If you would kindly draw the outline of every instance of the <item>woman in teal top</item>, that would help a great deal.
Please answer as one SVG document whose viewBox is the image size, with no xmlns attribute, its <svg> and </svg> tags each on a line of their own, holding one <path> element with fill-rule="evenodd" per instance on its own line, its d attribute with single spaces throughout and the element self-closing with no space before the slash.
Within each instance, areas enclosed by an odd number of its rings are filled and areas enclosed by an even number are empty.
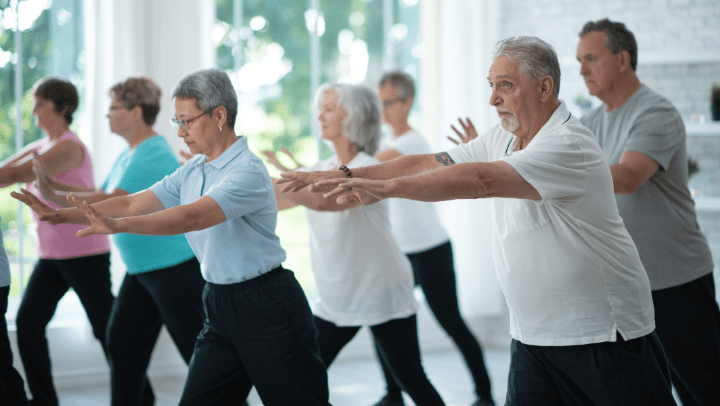
<svg viewBox="0 0 720 406">
<path fill-rule="evenodd" d="M 107 341 L 111 370 L 112 405 L 135 405 L 151 403 L 154 396 L 145 375 L 153 348 L 164 323 L 185 362 L 189 363 L 197 337 L 203 325 L 204 315 L 201 296 L 204 283 L 198 262 L 184 235 L 164 236 L 152 236 L 129 234 L 116 234 L 114 241 L 127 268 L 127 272 L 113 307 L 107 329 Z M 112 100 L 107 117 L 112 131 L 126 139 L 130 145 L 115 162 L 100 191 L 85 193 L 82 198 L 92 203 L 116 196 L 132 194 L 146 189 L 176 170 L 180 166 L 167 141 L 153 130 L 152 126 L 159 111 L 160 88 L 149 78 L 131 78 L 114 86 L 110 92 Z M 50 180 L 44 173 L 40 161 L 36 163 L 40 188 L 46 198 L 66 207 L 71 205 L 59 190 L 77 192 L 81 191 Z"/>
</svg>

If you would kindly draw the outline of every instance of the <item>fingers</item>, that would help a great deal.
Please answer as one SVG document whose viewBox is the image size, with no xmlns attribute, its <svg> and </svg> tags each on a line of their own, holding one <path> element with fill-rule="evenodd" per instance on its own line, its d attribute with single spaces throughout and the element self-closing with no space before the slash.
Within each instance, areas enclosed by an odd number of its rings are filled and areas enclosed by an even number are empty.
<svg viewBox="0 0 720 406">
<path fill-rule="evenodd" d="M 450 136 L 447 136 L 448 141 L 449 140 L 456 145 L 460 145 L 460 142 L 456 140 Z"/>
</svg>

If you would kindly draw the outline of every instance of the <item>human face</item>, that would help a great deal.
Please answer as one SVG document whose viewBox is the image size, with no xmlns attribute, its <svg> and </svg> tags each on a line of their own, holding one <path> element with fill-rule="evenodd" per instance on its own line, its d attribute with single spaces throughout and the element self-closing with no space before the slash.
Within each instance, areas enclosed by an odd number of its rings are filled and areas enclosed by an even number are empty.
<svg viewBox="0 0 720 406">
<path fill-rule="evenodd" d="M 175 114 L 175 118 L 179 120 L 185 119 L 186 120 L 194 119 L 188 123 L 189 129 L 187 129 L 183 126 L 179 126 L 177 130 L 177 135 L 183 139 L 192 154 L 203 154 L 207 156 L 207 160 L 210 161 L 218 157 L 223 151 L 221 143 L 221 132 L 216 123 L 199 109 L 196 104 L 196 99 L 182 98 L 176 98 L 174 102 Z"/>
<path fill-rule="evenodd" d="M 67 126 L 67 122 L 62 114 L 56 111 L 54 103 L 50 100 L 34 95 L 34 104 L 32 112 L 36 120 L 36 127 L 46 131 L 59 125 Z"/>
<path fill-rule="evenodd" d="M 127 134 L 130 128 L 129 117 L 130 110 L 127 109 L 119 98 L 114 97 L 109 107 L 107 115 L 111 131 L 122 136 Z"/>
<path fill-rule="evenodd" d="M 521 73 L 519 65 L 502 56 L 494 60 L 489 70 L 488 82 L 492 90 L 490 100 L 490 104 L 495 107 L 501 120 L 502 128 L 520 137 L 534 135 L 532 131 L 536 128 L 536 117 L 541 105 L 540 97 L 541 85 Z"/>
<path fill-rule="evenodd" d="M 391 126 L 406 123 L 410 106 L 412 102 L 410 98 L 406 99 L 400 99 L 398 96 L 398 89 L 387 83 L 378 89 L 378 96 L 382 105 L 382 118 L 385 123 Z"/>
<path fill-rule="evenodd" d="M 336 139 L 339 137 L 343 137 L 343 122 L 347 115 L 346 111 L 339 105 L 339 96 L 337 92 L 333 90 L 330 90 L 325 92 L 322 99 L 319 104 L 319 108 L 320 112 L 318 118 L 321 128 L 321 138 L 328 140 Z"/>
<path fill-rule="evenodd" d="M 580 39 L 577 49 L 577 59 L 581 64 L 580 73 L 583 77 L 590 94 L 598 97 L 602 100 L 605 96 L 610 94 L 619 78 L 620 74 L 620 53 L 613 55 L 607 46 L 607 34 L 603 31 L 591 31 Z"/>
</svg>

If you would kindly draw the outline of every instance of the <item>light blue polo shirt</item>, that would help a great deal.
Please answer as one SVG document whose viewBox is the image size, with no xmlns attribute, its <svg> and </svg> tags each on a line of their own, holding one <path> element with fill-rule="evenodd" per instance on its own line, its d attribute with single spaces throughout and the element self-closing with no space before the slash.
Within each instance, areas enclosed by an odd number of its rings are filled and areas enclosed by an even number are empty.
<svg viewBox="0 0 720 406">
<path fill-rule="evenodd" d="M 107 193 L 111 193 L 114 189 L 119 188 L 131 194 L 145 190 L 176 170 L 180 166 L 170 146 L 164 137 L 157 135 L 141 142 L 134 150 L 126 149 L 115 162 L 110 173 L 102 186 Z M 129 274 L 136 274 L 170 267 L 185 262 L 195 256 L 183 235 L 167 236 L 152 236 L 129 234 L 115 234 L 113 237 Z"/>
<path fill-rule="evenodd" d="M 173 173 L 149 188 L 167 208 L 194 202 L 203 196 L 209 196 L 220 206 L 226 217 L 225 222 L 203 230 L 186 233 L 186 237 L 201 264 L 202 273 L 205 280 L 217 284 L 230 284 L 252 279 L 281 265 L 287 257 L 275 232 L 277 220 L 277 205 L 272 182 L 267 170 L 262 161 L 249 150 L 246 137 L 242 136 L 215 160 L 208 162 L 205 155 L 198 155 Z"/>
</svg>

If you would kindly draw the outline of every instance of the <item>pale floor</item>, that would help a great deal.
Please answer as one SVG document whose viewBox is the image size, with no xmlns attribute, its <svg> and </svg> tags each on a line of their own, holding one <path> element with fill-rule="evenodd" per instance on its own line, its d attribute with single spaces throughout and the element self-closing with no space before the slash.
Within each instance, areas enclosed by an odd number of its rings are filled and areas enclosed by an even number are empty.
<svg viewBox="0 0 720 406">
<path fill-rule="evenodd" d="M 330 401 L 335 406 L 369 406 L 379 399 L 384 391 L 384 385 L 379 368 L 375 360 L 351 360 L 331 365 L 328 375 L 330 390 Z M 447 406 L 469 406 L 474 400 L 474 393 L 469 374 L 458 352 L 440 352 L 423 354 L 423 363 L 427 374 L 443 398 Z M 108 406 L 108 383 L 88 385 L 79 382 L 74 386 L 65 385 L 59 391 L 62 406 Z M 498 405 L 503 405 L 505 396 L 509 363 L 509 352 L 500 350 L 485 350 L 486 363 L 493 386 L 493 396 Z M 184 374 L 177 375 L 149 376 L 157 398 L 156 406 L 167 406 L 176 405 L 184 382 Z M 262 405 L 254 390 L 248 401 L 251 406 Z M 413 405 L 412 401 L 406 397 L 406 405 Z"/>
</svg>

